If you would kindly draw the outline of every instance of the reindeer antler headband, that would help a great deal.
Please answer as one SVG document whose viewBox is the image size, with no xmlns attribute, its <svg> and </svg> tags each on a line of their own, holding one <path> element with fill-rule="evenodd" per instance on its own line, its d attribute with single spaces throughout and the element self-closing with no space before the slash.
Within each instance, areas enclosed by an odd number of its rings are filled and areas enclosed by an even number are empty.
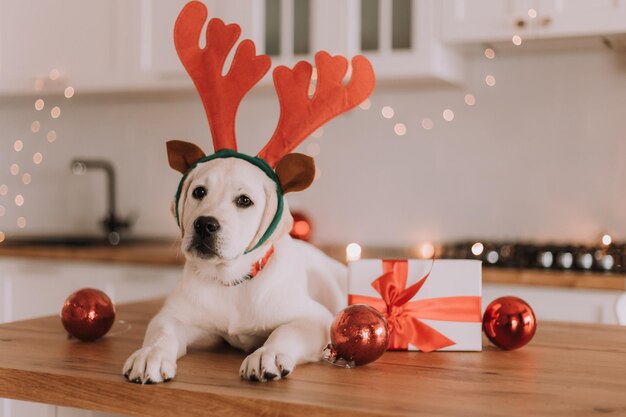
<svg viewBox="0 0 626 417">
<path fill-rule="evenodd" d="M 323 51 L 316 53 L 317 84 L 312 98 L 308 96 L 312 73 L 312 65 L 305 61 L 298 62 L 293 69 L 283 66 L 276 67 L 273 72 L 273 79 L 280 103 L 280 116 L 276 129 L 268 142 L 255 158 L 236 151 L 235 121 L 237 110 L 244 96 L 270 70 L 271 60 L 267 55 L 256 55 L 254 43 L 248 39 L 241 41 L 238 46 L 228 72 L 222 76 L 227 56 L 239 38 L 242 29 L 236 24 L 225 25 L 220 19 L 214 18 L 209 21 L 206 32 L 206 47 L 199 48 L 200 33 L 208 15 L 206 6 L 198 1 L 191 1 L 181 11 L 175 24 L 174 35 L 175 46 L 181 61 L 194 82 L 202 100 L 210 127 L 215 153 L 208 156 L 197 146 L 187 142 L 173 141 L 168 142 L 168 156 L 170 165 L 184 175 L 179 185 L 176 197 L 176 217 L 180 224 L 178 208 L 184 182 L 189 173 L 199 164 L 216 158 L 235 157 L 245 160 L 257 166 L 276 183 L 279 205 L 274 219 L 263 236 L 249 252 L 257 248 L 269 238 L 280 221 L 283 206 L 282 195 L 292 191 L 300 191 L 310 186 L 314 176 L 314 166 L 312 158 L 299 154 L 290 154 L 302 141 L 318 128 L 340 114 L 350 110 L 365 100 L 373 91 L 375 84 L 374 72 L 368 60 L 362 56 L 355 56 L 352 60 L 352 74 L 347 84 L 342 83 L 348 69 L 348 60 L 342 56 L 333 56 Z"/>
</svg>

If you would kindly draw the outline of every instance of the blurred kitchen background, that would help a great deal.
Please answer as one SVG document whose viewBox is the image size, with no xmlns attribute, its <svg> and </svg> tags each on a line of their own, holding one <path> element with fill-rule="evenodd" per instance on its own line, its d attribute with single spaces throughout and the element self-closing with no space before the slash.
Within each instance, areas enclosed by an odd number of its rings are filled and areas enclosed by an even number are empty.
<svg viewBox="0 0 626 417">
<path fill-rule="evenodd" d="M 484 260 L 486 268 L 486 282 L 539 285 L 544 292 L 559 287 L 607 290 L 614 302 L 624 289 L 622 241 L 626 235 L 626 192 L 626 112 L 626 0 L 548 0 L 258 0 L 240 1 L 206 0 L 210 16 L 241 24 L 244 37 L 253 38 L 259 51 L 271 54 L 275 66 L 312 58 L 315 51 L 323 49 L 348 56 L 363 53 L 372 60 L 379 79 L 375 94 L 358 108 L 317 130 L 298 150 L 315 157 L 319 172 L 314 185 L 305 192 L 288 196 L 293 211 L 303 214 L 313 242 L 339 258 L 369 256 L 469 257 Z M 141 257 L 150 268 L 168 268 L 177 276 L 182 258 L 175 253 L 178 230 L 169 210 L 180 175 L 168 167 L 164 141 L 175 138 L 189 140 L 212 152 L 211 137 L 201 101 L 173 50 L 173 22 L 185 1 L 121 0 L 0 0 L 0 252 L 5 272 L 18 267 L 9 260 L 29 259 L 29 269 L 60 251 L 64 254 L 55 267 L 70 268 L 74 260 L 133 263 L 137 251 L 145 255 L 157 246 L 169 255 L 154 256 L 163 267 Z M 278 103 L 269 74 L 244 100 L 237 117 L 238 142 L 241 150 L 255 155 L 271 135 L 278 119 Z M 619 321 L 613 305 L 584 317 L 555 316 L 559 319 Z M 24 317 L 10 307 L 4 302 L 4 320 Z M 164 287 L 156 286 L 145 294 L 161 294 Z M 106 247 L 104 238 L 108 235 L 117 248 Z M 103 258 L 92 254 L 105 251 L 117 253 Z M 115 185 L 105 174 L 110 164 Z M 6 300 L 16 290 L 4 290 Z"/>
<path fill-rule="evenodd" d="M 539 319 L 626 324 L 626 272 L 625 268 L 626 214 L 626 0 L 205 0 L 210 16 L 241 24 L 244 36 L 255 40 L 259 52 L 271 54 L 275 66 L 312 58 L 315 51 L 323 49 L 335 54 L 369 56 L 378 75 L 378 86 L 370 100 L 316 132 L 297 150 L 315 157 L 319 173 L 311 189 L 288 197 L 293 211 L 302 215 L 297 232 L 339 259 L 366 257 L 446 257 L 483 259 L 483 303 L 506 294 L 521 296 L 533 306 Z M 193 141 L 211 153 L 211 137 L 201 101 L 173 50 L 173 22 L 185 1 L 123 0 L 0 0 L 0 322 L 57 313 L 67 294 L 83 286 L 103 289 L 116 303 L 162 296 L 176 284 L 183 260 L 177 249 L 178 230 L 169 209 L 181 175 L 168 167 L 164 141 L 174 138 Z M 278 103 L 269 74 L 245 99 L 237 116 L 239 150 L 255 154 L 271 136 L 278 118 Z M 4 401 L 0 416 L 45 414 L 48 406 Z M 55 415 L 74 415 L 58 407 Z"/>
<path fill-rule="evenodd" d="M 619 32 L 626 32 L 626 4 L 620 1 L 460 1 L 369 0 L 338 2 L 319 0 L 236 1 L 207 1 L 210 15 L 241 24 L 244 36 L 254 38 L 259 50 L 277 54 L 272 61 L 291 65 L 321 49 L 348 55 L 365 52 L 374 63 L 380 81 L 370 102 L 329 124 L 306 141 L 299 151 L 314 155 L 321 174 L 310 191 L 288 196 L 293 209 L 307 213 L 315 226 L 313 237 L 316 243 L 406 246 L 471 238 L 593 243 L 606 231 L 619 238 L 625 235 L 626 140 L 626 70 Z M 184 1 L 1 1 L 0 127 L 1 231 L 7 236 L 99 233 L 98 221 L 106 215 L 106 182 L 101 172 L 73 175 L 69 165 L 76 158 L 109 160 L 117 174 L 117 207 L 120 217 L 133 217 L 132 235 L 170 238 L 178 233 L 169 208 L 180 175 L 167 165 L 164 142 L 172 138 L 191 140 L 211 152 L 210 134 L 200 100 L 175 53 L 172 40 L 173 22 Z M 236 119 L 241 150 L 256 154 L 274 130 L 279 106 L 268 76 L 245 100 Z M 73 87 L 73 97 L 64 98 L 65 87 Z M 23 196 L 23 205 L 15 205 L 15 196 Z M 50 113 L 60 108 L 58 119 Z"/>
</svg>

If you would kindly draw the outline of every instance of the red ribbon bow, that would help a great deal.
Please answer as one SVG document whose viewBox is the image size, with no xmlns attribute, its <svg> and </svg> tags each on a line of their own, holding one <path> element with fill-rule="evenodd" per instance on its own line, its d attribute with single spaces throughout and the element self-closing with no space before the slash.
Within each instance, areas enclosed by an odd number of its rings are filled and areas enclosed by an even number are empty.
<svg viewBox="0 0 626 417">
<path fill-rule="evenodd" d="M 419 291 L 429 276 L 430 271 L 416 283 L 406 288 L 408 272 L 408 260 L 383 260 L 383 275 L 371 283 L 372 287 L 381 295 L 382 299 L 368 296 L 348 294 L 348 304 L 367 304 L 379 311 L 386 317 L 390 331 L 389 350 L 407 350 L 409 343 L 424 352 L 428 352 L 456 344 L 455 342 L 433 328 L 421 321 L 421 319 L 448 321 L 473 322 L 480 322 L 481 296 L 461 296 L 434 298 L 414 301 L 410 301 Z"/>
</svg>

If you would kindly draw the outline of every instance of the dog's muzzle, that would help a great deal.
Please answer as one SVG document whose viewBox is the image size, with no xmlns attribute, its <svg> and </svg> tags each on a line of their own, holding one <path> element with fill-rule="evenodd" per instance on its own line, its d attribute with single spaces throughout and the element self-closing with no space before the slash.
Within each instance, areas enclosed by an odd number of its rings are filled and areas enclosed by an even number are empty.
<svg viewBox="0 0 626 417">
<path fill-rule="evenodd" d="M 207 258 L 218 255 L 216 247 L 218 234 L 221 227 L 219 222 L 215 217 L 209 216 L 201 216 L 196 219 L 193 224 L 194 230 L 194 236 L 189 249 L 194 249 L 200 257 Z"/>
</svg>

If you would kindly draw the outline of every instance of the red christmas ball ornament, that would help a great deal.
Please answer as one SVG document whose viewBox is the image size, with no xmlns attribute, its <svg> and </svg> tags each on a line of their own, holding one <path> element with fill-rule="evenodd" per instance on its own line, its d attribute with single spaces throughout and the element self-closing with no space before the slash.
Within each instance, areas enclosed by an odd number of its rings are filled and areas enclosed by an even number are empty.
<svg viewBox="0 0 626 417">
<path fill-rule="evenodd" d="M 113 324 L 115 319 L 115 308 L 110 298 L 103 292 L 96 289 L 84 288 L 69 295 L 64 302 L 61 313 L 61 318 L 63 326 L 70 335 L 82 341 L 93 341 L 103 336 L 109 331 Z"/>
<path fill-rule="evenodd" d="M 483 316 L 483 330 L 488 338 L 493 344 L 502 349 L 509 350 L 517 349 L 527 344 L 533 337 L 536 331 L 537 324 L 535 315 L 531 307 L 523 300 L 519 298 L 511 296 L 507 296 L 496 299 L 488 305 Z"/>
<path fill-rule="evenodd" d="M 311 237 L 312 231 L 312 226 L 310 220 L 304 214 L 297 212 L 292 213 L 293 219 L 293 225 L 290 234 L 293 238 L 298 239 L 305 241 L 309 241 Z"/>
<path fill-rule="evenodd" d="M 389 332 L 386 320 L 378 311 L 369 306 L 362 304 L 358 304 L 347 307 L 338 313 L 331 326 L 331 344 L 334 354 L 339 358 L 356 365 L 365 365 L 378 359 L 387 350 L 389 343 Z"/>
</svg>

